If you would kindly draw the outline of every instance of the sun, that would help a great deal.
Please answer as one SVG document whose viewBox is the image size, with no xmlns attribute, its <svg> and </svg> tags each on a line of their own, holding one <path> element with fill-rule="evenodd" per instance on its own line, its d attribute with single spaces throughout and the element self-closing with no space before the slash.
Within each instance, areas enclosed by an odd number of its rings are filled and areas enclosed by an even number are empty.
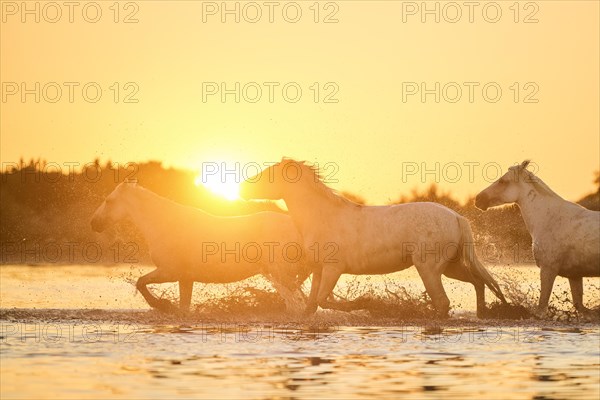
<svg viewBox="0 0 600 400">
<path fill-rule="evenodd" d="M 216 175 L 211 175 L 203 177 L 202 175 L 198 175 L 195 180 L 196 186 L 202 185 L 208 189 L 213 193 L 222 197 L 228 200 L 239 200 L 239 182 L 236 181 L 234 176 L 227 176 L 223 177 Z"/>
</svg>

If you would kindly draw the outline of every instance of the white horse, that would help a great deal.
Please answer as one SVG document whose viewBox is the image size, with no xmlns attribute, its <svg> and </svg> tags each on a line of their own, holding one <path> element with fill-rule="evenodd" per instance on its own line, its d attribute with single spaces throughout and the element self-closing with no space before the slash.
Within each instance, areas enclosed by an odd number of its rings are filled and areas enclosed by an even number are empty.
<svg viewBox="0 0 600 400">
<path fill-rule="evenodd" d="M 282 246 L 299 245 L 300 237 L 290 217 L 284 214 L 273 212 L 260 212 L 255 214 L 233 217 L 219 217 L 211 215 L 199 209 L 178 204 L 130 182 L 123 182 L 117 186 L 94 213 L 91 223 L 93 231 L 102 232 L 113 223 L 128 218 L 139 228 L 147 242 L 152 260 L 157 268 L 138 279 L 136 286 L 151 307 L 164 311 L 173 311 L 177 308 L 167 300 L 155 297 L 147 288 L 148 284 L 179 281 L 180 308 L 186 312 L 190 306 L 194 282 L 213 283 L 225 283 L 239 281 L 258 274 L 263 274 L 273 285 L 286 303 L 288 310 L 305 306 L 300 286 L 310 273 L 310 266 L 302 259 L 289 257 L 281 251 Z"/>
<path fill-rule="evenodd" d="M 441 275 L 472 283 L 476 291 L 478 316 L 483 316 L 485 309 L 485 284 L 497 297 L 506 302 L 497 283 L 476 257 L 471 229 L 467 220 L 452 210 L 435 203 L 415 203 L 387 206 L 362 206 L 340 196 L 324 184 L 315 170 L 304 163 L 285 158 L 279 163 L 271 166 L 256 176 L 248 179 L 241 186 L 241 197 L 248 199 L 284 199 L 291 215 L 302 236 L 305 250 L 313 263 L 313 279 L 306 313 L 313 313 L 318 305 L 324 308 L 340 308 L 327 299 L 342 274 L 386 274 L 415 266 L 438 313 L 443 317 L 447 316 L 450 302 L 441 283 Z"/>
<path fill-rule="evenodd" d="M 509 203 L 516 203 L 519 207 L 527 228 L 532 237 L 532 247 L 535 260 L 540 270 L 541 292 L 537 314 L 541 317 L 545 316 L 555 278 L 558 274 L 569 279 L 574 305 L 579 312 L 589 315 L 589 310 L 583 306 L 583 284 L 582 277 L 600 276 L 600 212 L 588 210 L 581 206 L 563 199 L 532 173 L 526 169 L 530 161 L 525 161 L 520 165 L 511 167 L 500 179 L 478 194 L 476 198 L 476 206 L 482 210 Z"/>
</svg>

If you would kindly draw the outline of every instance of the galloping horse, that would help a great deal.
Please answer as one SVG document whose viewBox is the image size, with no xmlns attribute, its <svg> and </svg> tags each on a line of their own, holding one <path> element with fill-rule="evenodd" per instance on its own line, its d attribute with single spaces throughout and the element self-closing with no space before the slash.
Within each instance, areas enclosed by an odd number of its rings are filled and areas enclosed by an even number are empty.
<svg viewBox="0 0 600 400">
<path fill-rule="evenodd" d="M 517 166 L 510 167 L 506 174 L 476 196 L 476 206 L 484 211 L 491 207 L 515 202 L 519 207 L 527 228 L 532 237 L 532 247 L 535 260 L 540 269 L 541 291 L 537 313 L 541 317 L 545 316 L 555 278 L 558 274 L 569 279 L 574 305 L 580 313 L 589 315 L 589 310 L 583 304 L 583 284 L 582 277 L 600 276 L 600 212 L 588 210 L 581 206 L 563 199 L 553 191 L 540 179 L 525 168 L 530 164 L 528 160 Z"/>
<path fill-rule="evenodd" d="M 386 274 L 415 266 L 438 313 L 443 317 L 447 316 L 450 302 L 441 283 L 441 274 L 475 285 L 478 316 L 483 316 L 485 309 L 485 284 L 505 303 L 506 301 L 497 283 L 476 257 L 471 229 L 467 220 L 452 210 L 435 203 L 412 203 L 388 206 L 362 206 L 341 197 L 323 183 L 316 170 L 302 162 L 284 158 L 281 162 L 271 166 L 256 176 L 246 180 L 240 187 L 241 197 L 248 199 L 283 199 L 302 237 L 305 250 L 313 255 L 317 250 L 323 250 L 318 259 L 313 260 L 313 279 L 306 313 L 315 312 L 318 305 L 324 308 L 336 308 L 328 299 L 341 274 Z"/>
<path fill-rule="evenodd" d="M 299 245 L 300 237 L 290 217 L 277 212 L 260 212 L 255 214 L 232 217 L 217 217 L 196 208 L 181 205 L 158 195 L 133 183 L 123 182 L 117 186 L 94 213 L 91 224 L 94 231 L 101 232 L 114 223 L 129 217 L 140 230 L 148 244 L 152 261 L 158 268 L 138 279 L 136 286 L 151 307 L 164 311 L 173 311 L 177 308 L 167 300 L 155 297 L 146 286 L 147 284 L 179 281 L 180 309 L 189 310 L 194 282 L 213 283 L 225 283 L 239 281 L 258 274 L 263 274 L 273 285 L 284 300 L 288 309 L 303 305 L 303 295 L 299 287 L 310 273 L 309 265 L 302 259 L 296 257 L 292 260 L 279 250 L 281 245 L 292 244 Z"/>
</svg>

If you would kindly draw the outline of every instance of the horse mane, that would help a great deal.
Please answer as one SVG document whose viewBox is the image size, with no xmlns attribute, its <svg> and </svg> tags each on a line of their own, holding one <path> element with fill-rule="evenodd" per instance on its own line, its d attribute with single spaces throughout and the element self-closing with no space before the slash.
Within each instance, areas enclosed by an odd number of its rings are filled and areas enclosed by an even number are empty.
<svg viewBox="0 0 600 400">
<path fill-rule="evenodd" d="M 306 161 L 299 161 L 292 159 L 284 158 L 284 161 L 291 162 L 298 165 L 303 175 L 306 173 L 313 179 L 309 179 L 316 189 L 327 198 L 338 204 L 350 206 L 361 207 L 361 205 L 352 201 L 344 196 L 336 190 L 326 185 L 323 177 L 317 165 L 310 164 Z"/>
<path fill-rule="evenodd" d="M 184 207 L 189 207 L 166 197 L 162 196 L 157 193 L 138 184 L 133 186 L 126 189 L 129 190 L 136 196 L 140 198 L 155 200 L 153 204 L 161 206 L 165 206 L 179 208 Z M 198 209 L 199 210 L 205 213 L 204 210 Z"/>
<path fill-rule="evenodd" d="M 534 188 L 542 195 L 546 196 L 561 197 L 557 193 L 552 190 L 549 186 L 533 173 L 525 168 L 519 168 L 525 174 L 527 181 L 525 182 L 531 183 Z"/>
<path fill-rule="evenodd" d="M 124 188 L 134 194 L 134 196 L 141 196 L 147 198 L 151 198 L 156 200 L 160 203 L 166 203 L 164 204 L 172 203 L 176 203 L 171 200 L 162 196 L 136 183 L 137 184 Z"/>
</svg>

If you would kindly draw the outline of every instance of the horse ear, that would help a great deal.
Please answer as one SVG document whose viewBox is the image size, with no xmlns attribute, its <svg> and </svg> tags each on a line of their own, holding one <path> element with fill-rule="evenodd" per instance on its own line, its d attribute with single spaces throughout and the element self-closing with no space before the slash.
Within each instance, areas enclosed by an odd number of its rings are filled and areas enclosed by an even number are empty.
<svg viewBox="0 0 600 400">
<path fill-rule="evenodd" d="M 531 160 L 525 160 L 521 163 L 520 167 L 521 169 L 525 169 L 530 164 Z"/>
</svg>

